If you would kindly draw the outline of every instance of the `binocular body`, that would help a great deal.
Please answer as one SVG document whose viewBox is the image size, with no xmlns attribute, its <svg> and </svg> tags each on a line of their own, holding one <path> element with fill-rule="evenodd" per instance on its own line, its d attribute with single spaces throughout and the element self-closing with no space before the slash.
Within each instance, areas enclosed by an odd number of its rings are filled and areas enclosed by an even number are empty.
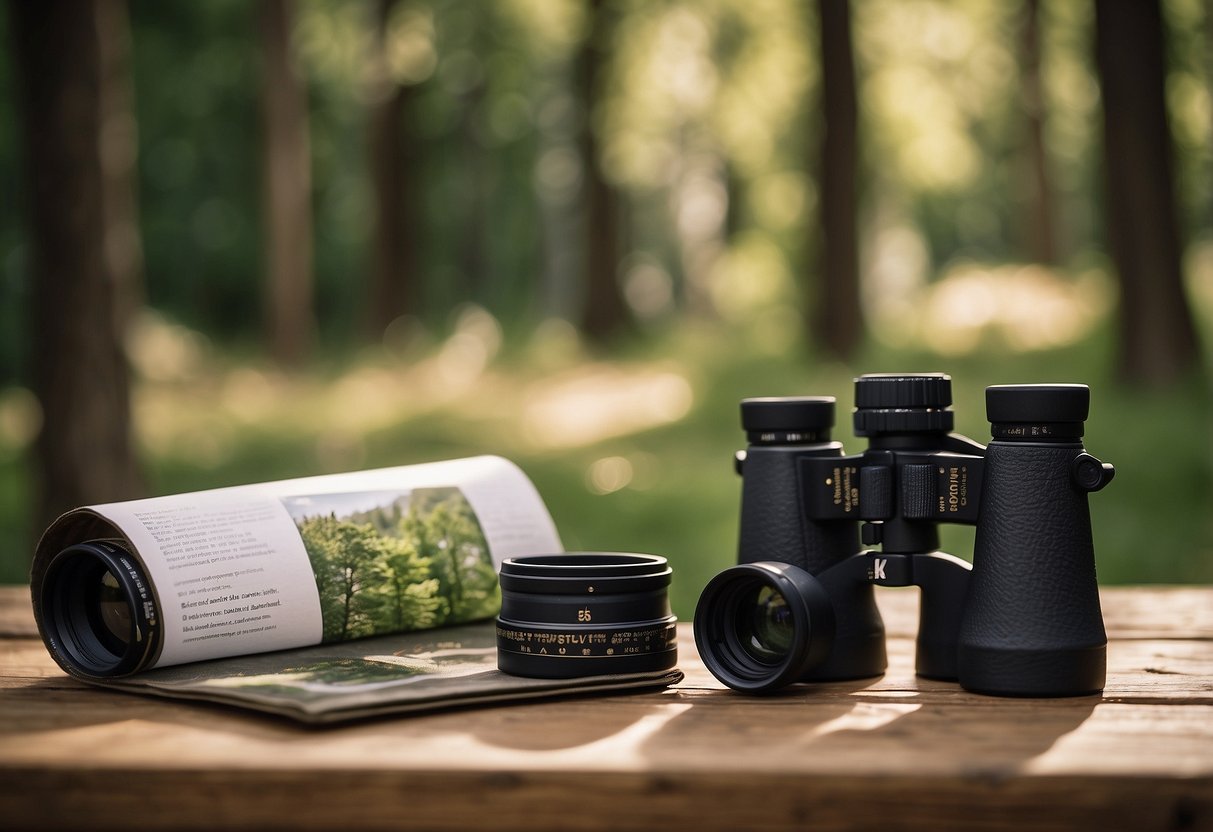
<svg viewBox="0 0 1213 832">
<path fill-rule="evenodd" d="M 735 459 L 743 481 L 738 565 L 717 575 L 703 591 L 695 616 L 696 641 L 706 665 L 721 681 L 743 692 L 762 693 L 796 682 L 854 679 L 880 675 L 887 665 L 883 624 L 873 595 L 875 586 L 918 586 L 922 590 L 915 665 L 920 676 L 959 681 L 966 689 L 997 696 L 1065 696 L 1097 693 L 1104 685 L 1106 639 L 1099 605 L 1087 494 L 1110 481 L 1114 469 L 1086 453 L 1081 440 L 1090 394 L 1084 385 L 1007 385 L 987 388 L 987 408 L 994 438 L 987 447 L 952 432 L 951 379 L 941 374 L 909 376 L 871 375 L 856 379 L 855 431 L 869 440 L 868 450 L 851 456 L 829 436 L 834 420 L 833 398 L 746 399 L 741 415 L 750 443 Z M 973 565 L 939 551 L 939 523 L 976 524 Z"/>
</svg>

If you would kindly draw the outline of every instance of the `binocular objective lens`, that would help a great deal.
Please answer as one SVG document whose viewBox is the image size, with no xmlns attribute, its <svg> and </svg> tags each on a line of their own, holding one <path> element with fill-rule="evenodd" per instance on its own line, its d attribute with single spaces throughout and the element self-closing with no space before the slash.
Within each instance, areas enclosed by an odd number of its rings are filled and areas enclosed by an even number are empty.
<svg viewBox="0 0 1213 832">
<path fill-rule="evenodd" d="M 792 647 L 795 636 L 795 626 L 791 611 L 784 596 L 768 584 L 750 590 L 737 604 L 736 634 L 743 649 L 754 659 L 765 664 L 777 664 L 785 660 Z"/>
</svg>

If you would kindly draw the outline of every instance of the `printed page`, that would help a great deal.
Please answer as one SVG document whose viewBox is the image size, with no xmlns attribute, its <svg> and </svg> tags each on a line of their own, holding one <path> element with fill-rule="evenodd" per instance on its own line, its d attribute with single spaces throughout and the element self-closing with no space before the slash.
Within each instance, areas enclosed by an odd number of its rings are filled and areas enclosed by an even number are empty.
<svg viewBox="0 0 1213 832">
<path fill-rule="evenodd" d="M 144 564 L 159 600 L 164 638 L 158 666 L 274 650 L 473 621 L 494 615 L 500 603 L 495 574 L 503 557 L 562 550 L 555 527 L 534 486 L 515 465 L 497 456 L 476 458 L 246 486 L 90 507 L 124 532 Z"/>
<path fill-rule="evenodd" d="M 163 644 L 158 666 L 251 652 L 262 652 L 319 643 L 322 635 L 322 621 L 316 583 L 299 533 L 282 501 L 240 489 L 227 490 L 98 506 L 91 508 L 122 529 L 139 554 L 158 598 Z"/>
</svg>

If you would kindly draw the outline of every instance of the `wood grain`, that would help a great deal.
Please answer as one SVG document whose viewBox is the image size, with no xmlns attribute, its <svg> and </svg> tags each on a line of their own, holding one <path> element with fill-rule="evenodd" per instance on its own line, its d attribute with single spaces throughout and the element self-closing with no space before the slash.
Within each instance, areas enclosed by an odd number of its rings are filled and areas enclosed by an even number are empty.
<svg viewBox="0 0 1213 832">
<path fill-rule="evenodd" d="M 0 639 L 11 637 L 37 637 L 37 631 L 32 612 L 29 587 L 23 586 L 0 586 Z"/>
<path fill-rule="evenodd" d="M 912 665 L 915 600 L 910 593 L 880 593 L 890 637 L 890 671 L 881 678 L 854 683 L 798 687 L 768 699 L 741 697 L 721 688 L 698 661 L 687 624 L 680 627 L 683 684 L 664 692 L 457 711 L 319 730 L 221 707 L 183 704 L 93 688 L 64 677 L 10 607 L 22 600 L 19 593 L 0 591 L 0 621 L 14 620 L 14 635 L 0 637 L 0 828 L 7 829 L 603 829 L 1091 829 L 1213 829 L 1213 641 L 1201 619 L 1213 605 L 1213 589 L 1105 591 L 1109 632 L 1109 684 L 1104 696 L 1057 700 L 998 699 L 967 694 L 954 685 L 916 679 Z"/>
</svg>

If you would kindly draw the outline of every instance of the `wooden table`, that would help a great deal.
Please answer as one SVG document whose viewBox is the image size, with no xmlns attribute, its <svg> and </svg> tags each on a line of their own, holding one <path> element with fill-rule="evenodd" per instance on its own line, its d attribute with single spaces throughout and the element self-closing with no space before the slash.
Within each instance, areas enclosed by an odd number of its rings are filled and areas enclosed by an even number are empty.
<svg viewBox="0 0 1213 832">
<path fill-rule="evenodd" d="M 181 704 L 91 688 L 63 676 L 37 640 L 24 588 L 1 588 L 0 593 L 0 829 L 589 829 L 747 830 L 796 829 L 1213 829 L 1213 588 L 1108 589 L 1102 594 L 1110 642 L 1108 686 L 1103 696 L 1064 700 L 997 699 L 966 694 L 953 685 L 916 680 L 911 669 L 916 592 L 878 592 L 888 627 L 891 667 L 885 677 L 863 683 L 807 686 L 773 698 L 744 698 L 722 689 L 700 664 L 686 624 L 680 646 L 686 681 L 668 692 L 486 708 L 316 730 L 216 706 Z"/>
</svg>

